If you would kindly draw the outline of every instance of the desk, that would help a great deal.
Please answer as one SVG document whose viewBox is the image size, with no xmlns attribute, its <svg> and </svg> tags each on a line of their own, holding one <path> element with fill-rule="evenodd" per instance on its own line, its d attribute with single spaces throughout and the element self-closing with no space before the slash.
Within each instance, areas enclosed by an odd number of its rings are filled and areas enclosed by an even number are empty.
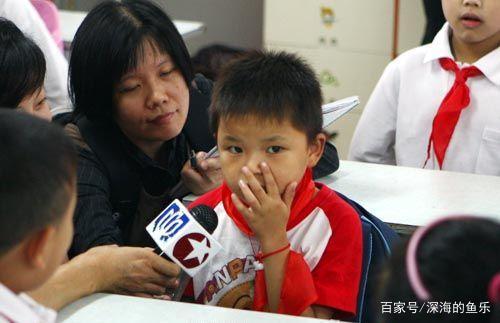
<svg viewBox="0 0 500 323">
<path fill-rule="evenodd" d="M 59 10 L 60 23 L 61 29 L 61 35 L 65 46 L 70 45 L 75 35 L 78 28 L 84 19 L 88 12 L 76 11 Z M 205 28 L 204 24 L 200 22 L 178 20 L 174 20 L 174 23 L 184 39 L 200 34 L 204 32 Z"/>
<path fill-rule="evenodd" d="M 110 294 L 95 294 L 72 303 L 61 310 L 58 315 L 58 322 L 73 323 L 99 323 L 118 322 L 122 323 L 143 322 L 156 322 L 195 323 L 199 322 L 208 323 L 279 323 L 283 322 L 296 323 L 317 323 L 326 322 L 335 323 L 340 321 L 305 318 L 239 310 L 204 305 L 190 304 Z"/>
<path fill-rule="evenodd" d="M 453 172 L 364 163 L 342 160 L 338 171 L 318 181 L 323 183 L 358 202 L 369 211 L 386 223 L 393 224 L 398 231 L 405 233 L 405 227 L 411 231 L 411 227 L 424 225 L 437 218 L 445 215 L 460 214 L 485 215 L 500 220 L 500 177 Z"/>
</svg>

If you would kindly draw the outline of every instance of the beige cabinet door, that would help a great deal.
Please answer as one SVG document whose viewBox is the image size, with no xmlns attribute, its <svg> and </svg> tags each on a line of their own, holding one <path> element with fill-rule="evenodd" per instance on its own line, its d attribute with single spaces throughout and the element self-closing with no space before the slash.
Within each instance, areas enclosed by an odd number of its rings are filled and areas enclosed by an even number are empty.
<svg viewBox="0 0 500 323">
<path fill-rule="evenodd" d="M 394 0 L 378 0 L 374 1 L 366 0 L 335 0 L 333 7 L 337 18 L 332 29 L 336 30 L 334 35 L 337 39 L 337 47 L 341 50 L 353 52 L 359 52 L 383 55 L 390 55 L 392 47 L 394 11 Z"/>
<path fill-rule="evenodd" d="M 320 15 L 319 0 L 266 0 L 264 6 L 264 44 L 271 43 L 281 45 L 314 48 L 320 45 L 319 35 L 322 28 L 322 23 Z M 332 3 L 334 1 L 325 1 Z"/>
<path fill-rule="evenodd" d="M 272 43 L 278 45 L 311 48 L 323 48 L 334 47 L 348 51 L 358 51 L 376 54 L 390 54 L 392 46 L 393 19 L 394 11 L 393 0 L 379 0 L 375 1 L 365 0 L 266 0 L 264 6 L 264 44 Z"/>
<path fill-rule="evenodd" d="M 342 157 L 347 158 L 347 152 L 355 126 L 370 95 L 374 87 L 385 67 L 391 60 L 390 56 L 386 55 L 380 55 L 367 53 L 347 52 L 336 49 L 314 49 L 268 44 L 266 48 L 272 50 L 279 50 L 293 53 L 305 59 L 314 69 L 321 84 L 324 102 L 325 103 L 355 95 L 359 96 L 361 102 L 359 106 L 332 124 L 327 130 L 330 132 L 336 131 L 338 135 L 335 142 Z"/>
</svg>

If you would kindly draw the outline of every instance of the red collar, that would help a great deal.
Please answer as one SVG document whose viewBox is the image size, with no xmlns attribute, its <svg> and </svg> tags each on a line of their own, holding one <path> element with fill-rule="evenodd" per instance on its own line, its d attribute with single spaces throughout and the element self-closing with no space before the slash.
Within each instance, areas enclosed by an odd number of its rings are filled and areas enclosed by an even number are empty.
<svg viewBox="0 0 500 323">
<path fill-rule="evenodd" d="M 299 223 L 302 219 L 299 215 L 303 209 L 307 206 L 314 196 L 315 192 L 315 184 L 312 178 L 312 171 L 309 167 L 305 172 L 303 177 L 297 187 L 294 199 L 292 203 L 290 214 L 286 229 L 289 230 Z M 254 235 L 251 229 L 246 222 L 243 216 L 238 212 L 231 199 L 231 191 L 225 182 L 222 185 L 222 202 L 227 213 L 242 232 L 249 236 L 253 236 Z"/>
</svg>

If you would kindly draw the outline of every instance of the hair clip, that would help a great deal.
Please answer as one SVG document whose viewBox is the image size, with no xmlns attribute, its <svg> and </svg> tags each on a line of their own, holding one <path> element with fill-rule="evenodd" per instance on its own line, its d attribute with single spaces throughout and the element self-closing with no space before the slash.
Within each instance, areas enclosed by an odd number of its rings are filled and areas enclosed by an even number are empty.
<svg viewBox="0 0 500 323">
<path fill-rule="evenodd" d="M 495 304 L 500 304 L 500 272 L 497 272 L 492 278 L 489 283 L 488 288 L 488 295 L 491 302 Z"/>
<path fill-rule="evenodd" d="M 447 216 L 434 221 L 427 225 L 417 229 L 410 239 L 406 256 L 406 267 L 409 283 L 412 289 L 420 301 L 427 301 L 431 299 L 431 295 L 423 283 L 418 269 L 417 254 L 419 245 L 422 239 L 428 232 L 441 224 L 453 220 L 474 219 L 479 217 L 461 215 L 459 216 Z"/>
</svg>

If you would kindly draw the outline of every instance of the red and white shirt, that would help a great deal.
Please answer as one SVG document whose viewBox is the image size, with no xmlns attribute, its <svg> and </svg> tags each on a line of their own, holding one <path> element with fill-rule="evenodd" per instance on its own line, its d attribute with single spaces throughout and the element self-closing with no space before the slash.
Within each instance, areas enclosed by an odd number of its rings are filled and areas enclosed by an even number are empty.
<svg viewBox="0 0 500 323">
<path fill-rule="evenodd" d="M 298 218 L 294 220 L 295 225 L 287 230 L 287 234 L 292 250 L 302 255 L 311 272 L 317 298 L 314 304 L 333 308 L 354 315 L 356 311 L 358 290 L 362 267 L 362 231 L 359 217 L 353 208 L 339 197 L 336 193 L 324 185 L 316 183 L 317 193 L 298 214 Z M 254 265 L 255 255 L 260 248 L 259 241 L 253 236 L 249 236 L 242 232 L 234 220 L 227 211 L 222 200 L 222 187 L 204 195 L 191 204 L 189 208 L 202 204 L 212 207 L 218 215 L 218 225 L 212 236 L 224 247 L 208 264 L 203 267 L 193 279 L 194 297 L 198 302 L 213 305 L 244 309 L 252 309 L 254 290 L 255 269 Z"/>
</svg>

